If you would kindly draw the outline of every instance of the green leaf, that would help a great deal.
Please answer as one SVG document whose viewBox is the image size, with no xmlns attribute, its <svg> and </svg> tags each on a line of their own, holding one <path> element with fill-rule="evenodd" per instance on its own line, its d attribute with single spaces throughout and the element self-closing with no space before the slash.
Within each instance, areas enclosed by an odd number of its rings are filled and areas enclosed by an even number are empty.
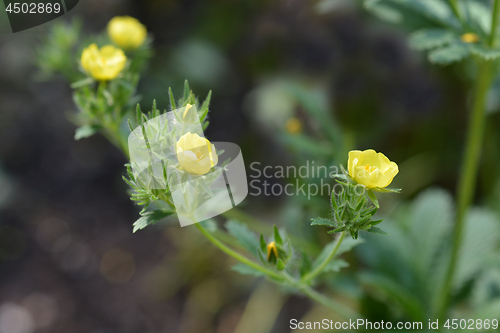
<svg viewBox="0 0 500 333">
<path fill-rule="evenodd" d="M 189 85 L 188 80 L 185 80 L 184 85 L 183 101 L 184 103 L 187 102 L 188 99 L 190 94 L 190 89 Z"/>
<path fill-rule="evenodd" d="M 465 44 L 461 43 L 455 43 L 444 47 L 436 49 L 429 53 L 429 61 L 433 63 L 445 65 L 462 60 L 470 55 L 470 50 Z"/>
<path fill-rule="evenodd" d="M 177 108 L 174 96 L 171 88 L 169 87 L 168 93 L 169 95 L 171 107 L 171 110 L 175 110 Z"/>
<path fill-rule="evenodd" d="M 100 126 L 92 125 L 85 125 L 78 128 L 77 129 L 75 133 L 74 139 L 76 140 L 80 140 L 80 139 L 89 137 L 91 136 L 100 130 L 101 127 Z"/>
<path fill-rule="evenodd" d="M 174 211 L 168 210 L 152 210 L 154 211 L 149 211 L 142 214 L 142 218 L 141 216 L 133 225 L 134 226 L 133 230 L 134 234 L 137 231 L 155 223 L 164 218 L 175 213 Z"/>
<path fill-rule="evenodd" d="M 245 264 L 241 263 L 238 263 L 232 267 L 232 270 L 244 275 L 249 275 L 257 277 L 261 277 L 266 275 L 262 272 Z"/>
<path fill-rule="evenodd" d="M 335 222 L 330 219 L 326 218 L 319 217 L 311 219 L 312 222 L 311 225 L 318 225 L 333 226 L 331 227 L 335 226 Z"/>
<path fill-rule="evenodd" d="M 340 245 L 335 257 L 339 257 L 342 254 L 349 251 L 353 248 L 360 244 L 364 243 L 364 240 L 360 238 L 356 239 L 349 238 L 345 238 L 341 245 Z"/>
<path fill-rule="evenodd" d="M 334 258 L 338 258 L 342 254 L 350 250 L 354 247 L 364 242 L 364 240 L 358 238 L 358 239 L 345 238 L 339 247 L 336 254 Z M 318 256 L 314 261 L 312 265 L 313 269 L 318 266 L 321 262 L 323 262 L 336 245 L 338 238 L 331 242 L 326 245 Z"/>
<path fill-rule="evenodd" d="M 382 193 L 400 193 L 402 189 L 386 188 L 382 188 L 377 187 L 372 190 Z"/>
<path fill-rule="evenodd" d="M 430 189 L 421 193 L 413 202 L 411 209 L 411 219 L 409 227 L 409 232 L 414 243 L 414 251 L 419 254 L 414 260 L 422 279 L 427 276 L 443 244 L 443 240 L 447 238 L 452 228 L 454 216 L 454 210 L 453 199 L 449 193 L 441 189 Z"/>
<path fill-rule="evenodd" d="M 260 246 L 260 244 L 258 240 L 253 232 L 249 230 L 247 226 L 241 223 L 234 220 L 231 220 L 226 223 L 226 228 L 231 235 L 250 253 L 256 257 L 258 256 L 257 252 Z"/>
<path fill-rule="evenodd" d="M 82 87 L 93 83 L 95 81 L 91 78 L 89 77 L 82 80 L 72 83 L 71 86 L 72 89 L 77 89 Z"/>
<path fill-rule="evenodd" d="M 500 240 L 500 225 L 496 216 L 491 212 L 485 209 L 474 208 L 469 211 L 466 217 L 463 233 L 463 237 L 458 255 L 456 272 L 454 276 L 453 285 L 456 291 L 461 288 L 465 283 L 471 279 L 482 269 L 489 258 L 495 251 Z"/>
<path fill-rule="evenodd" d="M 273 228 L 274 234 L 274 238 L 275 242 L 279 245 L 283 245 L 283 241 L 281 237 L 278 229 L 276 225 L 274 225 L 274 230 Z"/>
<path fill-rule="evenodd" d="M 386 235 L 390 235 L 381 229 L 377 227 L 372 226 L 371 228 L 367 230 L 369 232 L 375 234 Z"/>
<path fill-rule="evenodd" d="M 473 44 L 469 46 L 472 53 L 486 60 L 492 60 L 500 58 L 500 48 L 491 48 L 484 45 L 478 44 Z"/>
<path fill-rule="evenodd" d="M 301 256 L 302 258 L 300 269 L 300 273 L 301 277 L 308 273 L 311 269 L 312 266 L 310 261 L 306 253 L 304 251 Z"/>
<path fill-rule="evenodd" d="M 210 90 L 198 113 L 200 122 L 203 122 L 207 116 L 209 109 L 209 104 L 211 99 L 212 91 Z"/>
<path fill-rule="evenodd" d="M 267 249 L 267 245 L 264 238 L 263 234 L 261 234 L 260 237 L 260 247 L 262 252 L 266 253 Z"/>
<path fill-rule="evenodd" d="M 368 196 L 373 203 L 376 207 L 376 208 L 380 208 L 378 200 L 376 196 L 373 192 L 372 190 L 367 190 L 367 192 Z"/>
<path fill-rule="evenodd" d="M 335 259 L 328 263 L 324 270 L 324 272 L 332 271 L 335 272 L 339 272 L 342 268 L 349 267 L 349 263 L 342 259 Z"/>
<path fill-rule="evenodd" d="M 431 49 L 445 45 L 451 43 L 458 38 L 454 32 L 445 29 L 435 28 L 430 29 L 425 29 L 417 31 L 411 34 L 409 39 L 409 43 L 411 47 L 417 50 L 426 50 Z"/>
<path fill-rule="evenodd" d="M 389 23 L 398 24 L 402 22 L 404 18 L 401 12 L 390 6 L 378 3 L 378 1 L 365 1 L 365 8 L 380 19 Z"/>
<path fill-rule="evenodd" d="M 286 268 L 285 264 L 281 258 L 278 258 L 276 265 L 276 268 L 281 271 L 285 269 Z"/>
</svg>

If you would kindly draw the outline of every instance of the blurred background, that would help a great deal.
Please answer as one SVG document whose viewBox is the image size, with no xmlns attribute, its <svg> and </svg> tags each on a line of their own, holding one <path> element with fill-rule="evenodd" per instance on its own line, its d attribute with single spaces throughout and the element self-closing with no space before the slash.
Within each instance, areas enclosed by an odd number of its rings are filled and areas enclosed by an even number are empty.
<svg viewBox="0 0 500 333">
<path fill-rule="evenodd" d="M 48 332 L 53 333 L 131 333 L 164 332 L 172 333 L 289 332 L 289 319 L 339 318 L 336 315 L 298 295 L 283 294 L 276 285 L 231 271 L 232 260 L 207 243 L 196 231 L 180 228 L 176 221 L 167 221 L 133 234 L 132 225 L 140 211 L 130 200 L 123 179 L 125 157 L 101 135 L 78 141 L 73 140 L 75 127 L 67 118 L 75 110 L 69 85 L 62 78 L 41 81 L 34 61 L 35 48 L 43 42 L 53 22 L 15 34 L 11 33 L 2 3 L 0 8 L 0 333 Z M 113 16 L 130 15 L 140 20 L 154 38 L 155 54 L 139 84 L 142 110 L 147 110 L 155 98 L 160 109 L 168 109 L 167 87 L 180 94 L 185 78 L 200 98 L 213 89 L 210 117 L 211 124 L 205 134 L 212 140 L 239 143 L 247 165 L 256 160 L 264 165 L 295 163 L 293 152 L 304 148 L 287 139 L 295 132 L 285 124 L 293 116 L 301 121 L 301 130 L 313 136 L 318 132 L 317 124 L 308 122 L 303 106 L 287 91 L 290 84 L 305 92 L 334 117 L 343 130 L 348 149 L 377 149 L 401 165 L 395 186 L 405 188 L 398 200 L 411 199 L 431 184 L 454 192 L 467 118 L 468 66 L 459 65 L 440 67 L 428 65 L 423 54 L 408 49 L 405 31 L 381 22 L 366 13 L 357 1 L 345 0 L 184 0 L 109 1 L 81 0 L 76 8 L 56 21 L 81 17 L 84 32 L 99 33 Z M 368 241 L 363 251 L 347 256 L 352 267 L 330 284 L 343 287 L 347 295 L 337 295 L 346 304 L 354 304 L 356 298 L 373 320 L 409 319 L 403 315 L 391 315 L 390 307 L 358 286 L 353 271 L 368 269 L 370 264 L 363 254 L 375 252 Z M 297 203 L 282 196 L 249 196 L 241 209 L 272 224 L 296 223 L 308 228 L 311 211 L 297 211 Z M 496 113 L 489 118 L 484 158 L 481 168 L 478 202 L 490 202 L 494 209 L 498 198 L 499 126 L 500 118 Z M 386 215 L 400 203 L 388 197 Z M 329 199 L 327 194 L 319 200 L 324 204 Z M 345 151 L 332 144 L 329 149 Z M 494 100 L 490 112 L 496 111 Z"/>
</svg>

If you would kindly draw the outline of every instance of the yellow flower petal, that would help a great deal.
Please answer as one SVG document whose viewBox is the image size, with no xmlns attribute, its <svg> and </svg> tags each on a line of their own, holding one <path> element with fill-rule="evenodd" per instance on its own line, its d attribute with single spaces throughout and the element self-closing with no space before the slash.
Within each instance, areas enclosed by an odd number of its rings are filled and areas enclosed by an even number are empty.
<svg viewBox="0 0 500 333">
<path fill-rule="evenodd" d="M 212 167 L 216 166 L 218 162 L 218 157 L 213 144 L 211 144 L 209 140 L 203 137 L 198 136 L 197 134 L 188 132 L 179 139 L 176 146 L 177 157 L 180 165 L 183 169 L 189 173 L 200 175 L 208 173 Z"/>
<path fill-rule="evenodd" d="M 147 28 L 136 19 L 132 17 L 128 16 L 117 16 L 110 20 L 107 27 L 108 34 L 111 39 L 113 43 L 124 49 L 135 49 L 143 44 L 147 36 Z"/>
<path fill-rule="evenodd" d="M 95 79 L 102 81 L 111 80 L 117 77 L 118 75 L 123 69 L 127 60 L 127 58 L 122 50 L 110 45 L 106 45 L 99 49 L 96 44 L 92 44 L 83 50 L 81 58 L 81 64 L 87 73 Z"/>
<path fill-rule="evenodd" d="M 358 150 L 349 152 L 348 169 L 349 174 L 356 182 L 365 186 L 368 188 L 384 188 L 388 186 L 399 171 L 396 163 L 392 162 L 382 153 L 378 153 L 371 149 L 363 151 L 358 151 Z"/>
</svg>

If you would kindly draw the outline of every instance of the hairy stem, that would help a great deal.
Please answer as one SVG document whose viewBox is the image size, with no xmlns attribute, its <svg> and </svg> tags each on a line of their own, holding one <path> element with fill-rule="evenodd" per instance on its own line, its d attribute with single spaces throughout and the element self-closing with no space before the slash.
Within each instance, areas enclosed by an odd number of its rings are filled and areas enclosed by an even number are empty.
<svg viewBox="0 0 500 333">
<path fill-rule="evenodd" d="M 310 287 L 299 281 L 287 273 L 283 271 L 283 275 L 288 282 L 293 286 L 302 292 L 307 296 L 313 300 L 329 308 L 342 316 L 347 319 L 353 319 L 353 320 L 363 317 L 355 311 L 350 309 L 344 305 L 338 302 L 323 295 Z"/>
<path fill-rule="evenodd" d="M 346 235 L 345 231 L 341 233 L 340 237 L 337 241 L 335 246 L 325 259 L 313 270 L 306 274 L 301 280 L 302 283 L 308 284 L 317 276 L 322 273 L 324 269 L 327 265 L 335 256 L 338 251 L 338 250 Z"/>
<path fill-rule="evenodd" d="M 267 275 L 277 279 L 282 279 L 282 275 L 277 272 L 267 269 L 252 261 L 235 251 L 230 248 L 224 244 L 216 238 L 209 232 L 199 223 L 195 223 L 196 226 L 205 237 L 217 247 L 224 252 L 230 256 L 243 263 Z"/>
<path fill-rule="evenodd" d="M 439 319 L 444 319 L 450 296 L 463 233 L 465 216 L 472 202 L 476 186 L 477 176 L 483 141 L 485 124 L 485 106 L 495 70 L 493 62 L 480 59 L 478 75 L 475 84 L 473 102 L 461 171 L 458 182 L 457 195 L 457 205 L 456 222 L 454 231 L 451 256 L 446 276 L 439 300 L 438 309 L 437 307 Z M 489 46 L 494 46 L 495 42 L 500 10 L 500 0 L 494 0 L 491 33 L 489 39 Z"/>
<path fill-rule="evenodd" d="M 314 290 L 304 283 L 289 275 L 286 271 L 278 272 L 263 267 L 231 249 L 216 238 L 199 223 L 194 224 L 206 238 L 222 251 L 239 261 L 269 276 L 279 280 L 284 280 L 313 300 L 329 308 L 338 313 L 347 319 L 352 319 L 361 318 L 360 314 L 325 296 Z M 338 251 L 338 247 L 340 244 L 342 239 L 339 239 L 338 245 L 335 247 Z"/>
</svg>

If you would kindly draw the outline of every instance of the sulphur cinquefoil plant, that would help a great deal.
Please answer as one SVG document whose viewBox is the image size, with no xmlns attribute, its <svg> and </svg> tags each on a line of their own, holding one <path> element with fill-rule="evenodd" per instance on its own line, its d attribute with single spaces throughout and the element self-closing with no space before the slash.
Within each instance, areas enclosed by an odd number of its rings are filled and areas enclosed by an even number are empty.
<svg viewBox="0 0 500 333">
<path fill-rule="evenodd" d="M 267 278 L 271 281 L 295 290 L 332 309 L 346 318 L 360 318 L 358 313 L 311 288 L 321 275 L 327 272 L 337 272 L 349 264 L 338 257 L 360 243 L 358 236 L 361 231 L 384 233 L 374 225 L 382 221 L 372 219 L 379 205 L 374 193 L 385 189 L 397 172 L 397 165 L 381 154 L 370 150 L 364 152 L 354 151 L 349 154 L 349 172 L 337 175 L 337 182 L 342 185 L 342 194 L 332 193 L 331 202 L 333 210 L 331 219 L 315 219 L 313 223 L 331 226 L 334 232 L 341 232 L 341 236 L 332 240 L 312 256 L 307 249 L 297 245 L 284 229 L 280 230 L 275 226 L 270 234 L 256 233 L 250 230 L 255 224 L 246 224 L 230 217 L 225 224 L 225 232 L 213 219 L 194 224 L 204 236 L 222 251 L 240 262 L 232 268 L 243 274 Z M 84 45 L 73 64 L 73 68 L 78 68 L 78 74 L 47 56 L 39 56 L 40 67 L 46 72 L 59 73 L 70 79 L 79 78 L 76 82 L 71 83 L 78 112 L 73 118 L 79 126 L 74 139 L 81 139 L 100 132 L 128 156 L 126 136 L 131 133 L 147 144 L 144 148 L 152 154 L 162 150 L 152 145 L 168 145 L 176 147 L 176 162 L 174 166 L 185 173 L 206 178 L 205 190 L 210 186 L 210 177 L 217 177 L 216 172 L 206 174 L 218 164 L 223 172 L 225 161 L 219 161 L 217 157 L 223 151 L 217 151 L 209 140 L 189 131 L 177 139 L 175 131 L 168 131 L 167 122 L 153 126 L 144 125 L 166 113 L 161 111 L 154 101 L 150 111 L 143 113 L 137 102 L 136 88 L 140 73 L 133 65 L 134 61 L 141 53 L 133 53 L 146 40 L 146 29 L 136 20 L 129 17 L 118 17 L 111 20 L 107 30 L 110 43 L 94 42 Z M 168 185 L 173 175 L 167 171 L 170 162 L 164 156 L 155 156 L 163 160 L 159 172 L 150 164 L 142 174 L 137 173 L 132 162 L 126 165 L 127 175 L 124 180 L 130 187 L 131 199 L 143 208 L 138 219 L 133 225 L 134 232 L 154 224 L 164 218 L 178 213 L 173 202 L 172 192 Z M 187 114 L 193 109 L 203 131 L 209 126 L 208 117 L 211 92 L 201 104 L 194 94 L 186 80 L 181 98 L 177 99 L 171 89 L 168 90 L 170 104 L 169 108 L 180 123 L 184 123 Z M 57 40 L 59 35 L 65 33 L 71 36 L 71 48 L 76 47 L 79 25 L 74 24 L 72 30 L 56 26 L 46 45 L 40 51 L 41 55 L 50 54 L 50 50 L 69 46 Z M 301 122 L 296 119 L 286 126 L 292 135 L 300 133 Z M 343 239 L 347 232 L 354 238 L 349 241 Z M 198 147 L 207 147 L 206 159 L 203 152 Z M 128 123 L 129 132 L 124 131 L 123 123 Z M 191 160 L 193 152 L 197 157 Z M 155 186 L 155 182 L 164 186 Z"/>
<path fill-rule="evenodd" d="M 500 302 L 488 294 L 488 288 L 500 286 L 497 242 L 500 238 L 497 218 L 488 209 L 471 207 L 475 187 L 484 130 L 486 98 L 496 72 L 500 51 L 497 47 L 497 29 L 500 12 L 500 1 L 412 0 L 365 0 L 365 7 L 380 17 L 406 25 L 412 30 L 410 44 L 417 49 L 428 50 L 431 63 L 447 64 L 461 60 L 474 62 L 472 78 L 474 82 L 470 122 L 455 204 L 451 195 L 439 189 L 425 191 L 411 201 L 400 205 L 388 217 L 383 208 L 401 190 L 389 188 L 399 171 L 398 165 L 383 154 L 374 150 L 353 150 L 352 143 L 334 117 L 319 105 L 314 95 L 298 85 L 288 84 L 285 90 L 303 114 L 291 116 L 282 123 L 277 135 L 281 143 L 293 152 L 293 161 L 300 166 L 305 155 L 324 165 L 340 165 L 341 172 L 333 177 L 336 185 L 328 198 L 318 196 L 299 196 L 289 199 L 303 221 L 299 225 L 286 220 L 273 227 L 235 208 L 223 213 L 221 218 L 206 220 L 184 229 L 188 232 L 195 228 L 213 245 L 238 262 L 232 269 L 242 274 L 265 278 L 282 287 L 282 291 L 299 293 L 329 308 L 347 320 L 373 315 L 363 308 L 370 301 L 390 319 L 445 319 L 452 314 L 457 318 L 479 318 L 500 311 Z M 203 101 L 199 100 L 185 80 L 183 93 L 178 95 L 168 88 L 168 106 L 153 105 L 147 113 L 140 109 L 136 88 L 142 71 L 152 53 L 146 28 L 131 17 L 117 17 L 109 23 L 106 35 L 82 37 L 77 23 L 65 28 L 57 25 L 39 52 L 38 62 L 43 74 L 61 74 L 70 81 L 77 110 L 72 120 L 79 126 L 74 137 L 78 140 L 100 132 L 129 158 L 128 136 L 145 143 L 139 148 L 152 159 L 160 161 L 156 166 L 150 163 L 141 168 L 131 159 L 127 165 L 124 180 L 130 187 L 130 198 L 143 208 L 131 227 L 135 233 L 169 216 L 181 215 L 173 201 L 172 177 L 195 177 L 206 194 L 212 182 L 230 161 L 221 158 L 223 153 L 199 133 L 184 131 L 180 134 L 169 130 L 166 122 L 145 126 L 172 111 L 177 123 L 199 123 L 203 132 L 209 125 L 211 91 Z M 348 283 L 340 282 L 346 275 L 336 274 L 353 262 L 341 256 L 353 248 L 369 269 L 354 270 Z M 345 285 L 351 301 L 360 295 L 359 300 L 342 303 L 324 289 L 325 285 L 340 293 Z M 297 185 L 318 185 L 315 177 L 297 180 Z M 164 144 L 176 150 L 169 157 L 161 155 Z M 62 49 L 73 55 L 56 58 Z M 462 307 L 463 301 L 471 299 L 472 308 Z M 307 131 L 307 123 L 314 123 L 314 131 Z M 369 242 L 371 247 L 357 245 Z"/>
</svg>

